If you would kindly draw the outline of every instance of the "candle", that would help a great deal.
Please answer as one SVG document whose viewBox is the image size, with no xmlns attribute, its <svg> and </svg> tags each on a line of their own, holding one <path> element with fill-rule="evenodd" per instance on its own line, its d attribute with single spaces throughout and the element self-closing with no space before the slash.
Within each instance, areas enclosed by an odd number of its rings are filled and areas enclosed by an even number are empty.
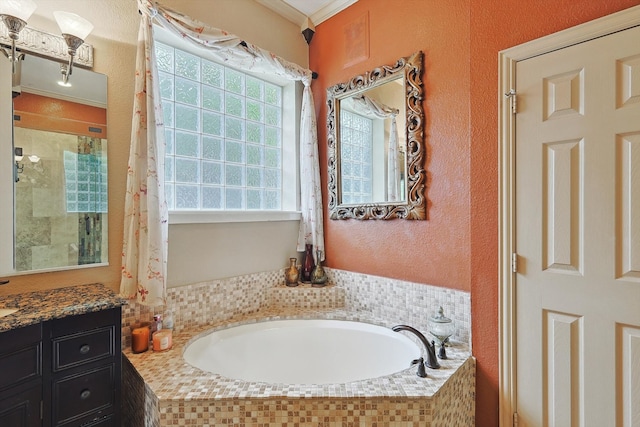
<svg viewBox="0 0 640 427">
<path fill-rule="evenodd" d="M 162 351 L 170 349 L 172 346 L 172 331 L 163 329 L 153 334 L 153 351 Z"/>
<path fill-rule="evenodd" d="M 149 338 L 149 327 L 146 326 L 133 329 L 131 333 L 132 345 L 132 349 L 133 353 L 139 353 L 147 351 L 148 349 L 150 339 Z"/>
</svg>

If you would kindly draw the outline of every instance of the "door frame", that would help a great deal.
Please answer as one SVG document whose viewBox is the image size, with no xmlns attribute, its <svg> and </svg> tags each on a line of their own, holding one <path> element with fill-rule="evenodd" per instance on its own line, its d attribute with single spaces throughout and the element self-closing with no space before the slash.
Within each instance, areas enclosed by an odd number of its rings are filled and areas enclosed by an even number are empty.
<svg viewBox="0 0 640 427">
<path fill-rule="evenodd" d="M 506 95 L 515 88 L 516 76 L 516 64 L 520 61 L 624 30 L 640 25 L 640 5 L 627 9 L 541 38 L 498 52 L 498 107 L 499 203 L 498 207 L 499 239 L 499 287 L 498 291 L 499 315 L 499 418 L 501 427 L 513 427 L 516 408 L 516 328 L 515 297 L 516 273 L 512 272 L 512 255 L 515 250 L 515 116 L 512 112 L 512 102 Z"/>
</svg>

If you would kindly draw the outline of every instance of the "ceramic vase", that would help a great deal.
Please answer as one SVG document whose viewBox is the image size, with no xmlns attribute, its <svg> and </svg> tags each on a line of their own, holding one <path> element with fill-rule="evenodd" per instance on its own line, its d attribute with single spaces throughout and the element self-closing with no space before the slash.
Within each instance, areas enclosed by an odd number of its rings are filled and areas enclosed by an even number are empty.
<svg viewBox="0 0 640 427">
<path fill-rule="evenodd" d="M 311 282 L 313 286 L 324 286 L 328 279 L 323 268 L 321 264 L 322 251 L 317 250 L 317 262 L 312 272 L 311 278 Z"/>
<path fill-rule="evenodd" d="M 299 270 L 296 265 L 297 259 L 292 257 L 290 259 L 290 263 L 289 267 L 285 269 L 285 282 L 286 286 L 298 286 L 299 274 L 300 276 Z"/>
<path fill-rule="evenodd" d="M 304 255 L 303 260 L 301 275 L 301 281 L 304 283 L 311 283 L 311 277 L 315 264 L 313 254 L 313 246 L 310 244 L 305 244 L 305 251 Z"/>
</svg>

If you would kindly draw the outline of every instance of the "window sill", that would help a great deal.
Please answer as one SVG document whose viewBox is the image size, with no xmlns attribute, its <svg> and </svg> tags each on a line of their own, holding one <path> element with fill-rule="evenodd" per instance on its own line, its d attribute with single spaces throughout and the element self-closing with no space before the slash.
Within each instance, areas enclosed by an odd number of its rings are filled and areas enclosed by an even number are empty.
<svg viewBox="0 0 640 427">
<path fill-rule="evenodd" d="M 169 224 L 187 224 L 210 223 L 231 223 L 254 222 L 285 221 L 301 220 L 301 213 L 296 211 L 204 211 L 171 211 L 169 214 Z"/>
</svg>

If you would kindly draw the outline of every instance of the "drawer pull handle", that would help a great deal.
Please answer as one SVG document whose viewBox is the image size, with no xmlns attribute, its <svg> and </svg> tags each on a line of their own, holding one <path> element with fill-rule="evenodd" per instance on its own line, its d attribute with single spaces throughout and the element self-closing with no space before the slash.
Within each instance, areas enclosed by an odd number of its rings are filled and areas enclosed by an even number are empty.
<svg viewBox="0 0 640 427">
<path fill-rule="evenodd" d="M 89 398 L 91 394 L 90 390 L 88 389 L 86 389 L 82 391 L 80 395 L 81 400 L 85 400 Z"/>
<path fill-rule="evenodd" d="M 80 346 L 80 353 L 84 355 L 88 353 L 90 350 L 90 346 L 87 344 Z"/>
</svg>

